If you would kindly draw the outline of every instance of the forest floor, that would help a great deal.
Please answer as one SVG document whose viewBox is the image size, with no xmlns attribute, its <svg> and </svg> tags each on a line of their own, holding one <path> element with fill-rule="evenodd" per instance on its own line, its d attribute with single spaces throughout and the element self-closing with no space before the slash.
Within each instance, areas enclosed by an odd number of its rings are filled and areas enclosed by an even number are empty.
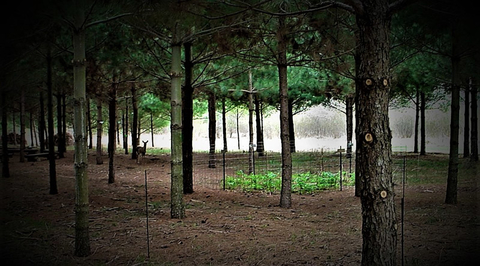
<svg viewBox="0 0 480 266">
<path fill-rule="evenodd" d="M 140 166 L 127 155 L 118 155 L 115 160 L 116 182 L 108 185 L 108 158 L 104 159 L 104 165 L 95 165 L 95 155 L 89 155 L 90 230 L 91 256 L 74 257 L 74 183 L 73 152 L 69 151 L 65 158 L 56 160 L 58 195 L 49 195 L 49 161 L 19 163 L 18 154 L 10 159 L 10 178 L 0 178 L 1 261 L 3 265 L 300 265 L 359 265 L 361 260 L 362 235 L 360 198 L 355 197 L 353 187 L 347 187 L 342 191 L 328 190 L 309 195 L 293 195 L 293 207 L 288 209 L 279 208 L 279 194 L 234 192 L 195 186 L 195 193 L 184 196 L 187 218 L 180 220 L 170 218 L 170 164 L 168 155 L 159 155 L 153 160 L 146 158 Z M 405 194 L 404 253 L 404 265 L 480 265 L 479 177 L 476 171 L 480 166 L 461 159 L 458 187 L 458 205 L 444 205 L 448 155 L 429 155 L 420 159 L 441 162 L 433 169 L 423 169 L 444 182 L 423 180 L 407 183 Z M 398 246 L 398 265 L 402 265 L 401 205 L 401 186 L 397 186 Z M 149 254 L 147 246 L 147 221 L 145 211 L 145 169 L 148 175 L 149 233 Z"/>
</svg>

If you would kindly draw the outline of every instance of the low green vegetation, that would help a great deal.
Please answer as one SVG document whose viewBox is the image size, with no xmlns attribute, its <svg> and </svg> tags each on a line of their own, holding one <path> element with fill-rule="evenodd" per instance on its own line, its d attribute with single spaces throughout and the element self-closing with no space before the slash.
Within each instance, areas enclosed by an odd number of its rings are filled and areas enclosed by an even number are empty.
<svg viewBox="0 0 480 266">
<path fill-rule="evenodd" d="M 272 193 L 279 192 L 281 189 L 281 175 L 273 172 L 268 172 L 264 174 L 247 174 L 241 171 L 239 171 L 236 176 L 229 176 L 225 178 L 225 188 L 232 190 L 241 190 L 246 192 L 257 191 L 262 191 Z M 302 194 L 310 194 L 318 191 L 338 188 L 340 184 L 340 177 L 339 173 L 324 172 L 318 173 L 304 172 L 306 173 L 292 174 L 292 192 Z M 344 171 L 342 181 L 343 186 L 354 185 L 354 173 L 349 174 Z"/>
</svg>

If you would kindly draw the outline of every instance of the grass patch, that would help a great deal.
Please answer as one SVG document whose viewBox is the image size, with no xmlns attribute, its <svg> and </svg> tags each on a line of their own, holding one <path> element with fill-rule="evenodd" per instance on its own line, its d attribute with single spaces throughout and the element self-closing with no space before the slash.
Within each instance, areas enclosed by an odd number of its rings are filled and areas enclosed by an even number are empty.
<svg viewBox="0 0 480 266">
<path fill-rule="evenodd" d="M 225 188 L 232 190 L 241 190 L 245 192 L 258 191 L 273 193 L 281 191 L 281 177 L 278 173 L 272 172 L 268 172 L 265 174 L 246 174 L 242 171 L 238 171 L 236 176 L 228 176 L 225 180 Z M 329 189 L 334 189 L 339 187 L 340 177 L 339 173 L 323 172 L 318 174 L 309 172 L 294 174 L 292 176 L 292 193 L 309 194 L 319 191 Z M 350 174 L 344 172 L 342 181 L 345 186 L 354 184 L 354 173 Z"/>
</svg>

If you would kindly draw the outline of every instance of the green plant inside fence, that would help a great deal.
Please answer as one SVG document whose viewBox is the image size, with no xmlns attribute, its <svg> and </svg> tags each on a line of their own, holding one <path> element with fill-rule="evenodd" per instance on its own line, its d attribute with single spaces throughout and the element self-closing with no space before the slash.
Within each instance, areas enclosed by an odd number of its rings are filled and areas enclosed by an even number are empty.
<svg viewBox="0 0 480 266">
<path fill-rule="evenodd" d="M 257 191 L 263 191 L 273 193 L 281 191 L 281 175 L 273 172 L 268 172 L 264 174 L 247 174 L 242 171 L 238 171 L 236 176 L 227 176 L 225 179 L 225 188 L 231 190 L 241 190 L 246 192 Z M 320 190 L 334 189 L 339 187 L 340 179 L 339 173 L 324 172 L 318 173 L 304 172 L 306 173 L 292 174 L 292 192 L 302 194 L 310 194 Z M 348 174 L 350 173 L 343 172 L 343 186 L 354 185 L 354 173 Z"/>
</svg>

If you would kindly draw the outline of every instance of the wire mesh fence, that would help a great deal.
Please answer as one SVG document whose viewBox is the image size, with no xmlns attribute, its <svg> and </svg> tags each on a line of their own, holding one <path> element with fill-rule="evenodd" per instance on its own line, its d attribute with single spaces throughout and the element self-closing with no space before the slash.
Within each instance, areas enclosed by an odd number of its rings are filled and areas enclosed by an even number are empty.
<svg viewBox="0 0 480 266">
<path fill-rule="evenodd" d="M 262 175 L 270 173 L 274 173 L 280 175 L 282 170 L 282 157 L 280 152 L 265 152 L 261 153 L 255 152 L 230 152 L 216 151 L 215 155 L 207 152 L 198 152 L 193 154 L 193 177 L 196 186 L 200 186 L 212 189 L 224 189 L 224 180 L 228 177 L 239 177 L 246 174 Z M 324 151 L 324 150 L 304 152 L 296 152 L 292 153 L 292 175 L 305 173 L 318 174 L 325 172 L 336 173 L 353 173 L 355 168 L 354 156 L 352 156 L 340 148 L 340 152 Z"/>
</svg>

